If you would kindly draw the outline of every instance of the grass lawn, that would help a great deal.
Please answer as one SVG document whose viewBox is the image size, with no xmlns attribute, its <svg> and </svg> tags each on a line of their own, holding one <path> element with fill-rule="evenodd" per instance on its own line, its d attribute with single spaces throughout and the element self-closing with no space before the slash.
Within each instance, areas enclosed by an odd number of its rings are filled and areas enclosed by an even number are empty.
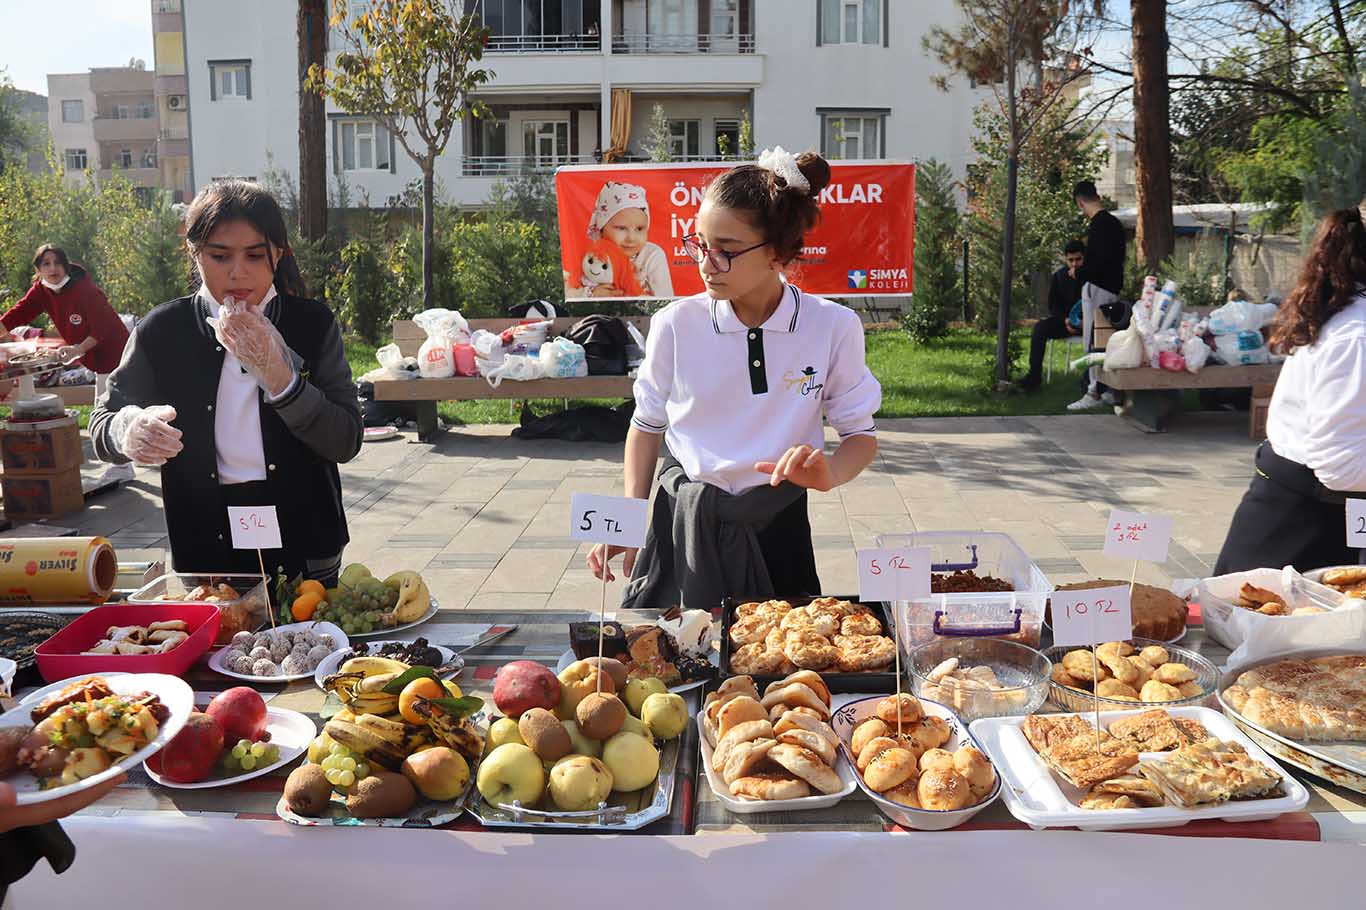
<svg viewBox="0 0 1366 910">
<path fill-rule="evenodd" d="M 883 388 L 883 405 L 878 417 L 981 416 L 1033 415 L 1065 413 L 1066 405 L 1080 396 L 1079 374 L 1064 372 L 1060 358 L 1051 383 L 1030 395 L 1017 393 L 998 398 L 985 391 L 988 359 L 994 355 L 995 338 L 966 328 L 951 328 L 944 337 L 924 346 L 913 343 L 902 330 L 870 330 L 867 337 L 867 361 Z M 519 403 L 507 400 L 440 402 L 438 412 L 449 423 L 516 423 Z M 374 347 L 354 339 L 347 341 L 347 355 L 356 377 L 376 367 Z M 531 406 L 537 414 L 563 409 L 563 400 L 533 400 Z M 1025 352 L 1028 348 L 1029 329 L 1016 329 Z M 1015 371 L 1018 376 L 1027 369 L 1023 357 Z M 574 403 L 618 404 L 618 400 Z"/>
</svg>

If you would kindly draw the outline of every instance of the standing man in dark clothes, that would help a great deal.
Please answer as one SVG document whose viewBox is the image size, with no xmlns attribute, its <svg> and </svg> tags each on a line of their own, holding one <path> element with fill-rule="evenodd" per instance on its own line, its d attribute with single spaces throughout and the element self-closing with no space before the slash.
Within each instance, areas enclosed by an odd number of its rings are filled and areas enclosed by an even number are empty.
<svg viewBox="0 0 1366 910">
<path fill-rule="evenodd" d="M 1080 334 L 1080 328 L 1070 325 L 1068 318 L 1074 305 L 1081 299 L 1081 283 L 1079 275 L 1084 259 L 1085 247 L 1082 242 L 1073 239 L 1064 248 L 1064 267 L 1058 269 L 1051 278 L 1048 299 L 1048 315 L 1035 323 L 1032 333 L 1028 374 L 1021 381 L 1021 387 L 1027 391 L 1035 390 L 1041 383 L 1043 363 L 1046 353 L 1048 341 Z"/>
<path fill-rule="evenodd" d="M 1123 283 L 1126 239 L 1122 224 L 1113 214 L 1104 210 L 1094 182 L 1085 180 L 1077 183 L 1074 189 L 1074 199 L 1079 208 L 1090 220 L 1086 244 L 1085 261 L 1081 270 L 1083 314 L 1083 337 L 1089 346 L 1093 337 L 1094 314 L 1102 306 L 1117 301 Z M 1101 388 L 1098 381 L 1099 367 L 1091 367 L 1089 374 L 1088 388 L 1082 398 L 1068 406 L 1069 410 L 1080 411 L 1114 403 L 1108 391 Z"/>
</svg>

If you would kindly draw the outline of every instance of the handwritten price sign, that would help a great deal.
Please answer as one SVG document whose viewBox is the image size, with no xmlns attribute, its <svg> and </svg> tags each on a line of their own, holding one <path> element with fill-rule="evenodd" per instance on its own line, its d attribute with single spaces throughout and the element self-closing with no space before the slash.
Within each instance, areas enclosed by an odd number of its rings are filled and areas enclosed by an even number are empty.
<svg viewBox="0 0 1366 910">
<path fill-rule="evenodd" d="M 228 507 L 229 520 L 233 549 L 280 549 L 282 545 L 275 506 L 258 506 L 256 507 Z"/>
<path fill-rule="evenodd" d="M 1156 515 L 1115 510 L 1110 515 L 1103 552 L 1107 556 L 1130 560 L 1139 560 L 1157 563 L 1166 562 L 1173 525 L 1172 516 Z"/>
<path fill-rule="evenodd" d="M 1366 500 L 1348 498 L 1346 502 L 1347 533 L 1346 540 L 1348 546 L 1359 549 L 1366 548 Z"/>
<path fill-rule="evenodd" d="M 1132 637 L 1130 590 L 1127 585 L 1123 586 L 1085 590 L 1056 591 L 1051 594 L 1051 617 L 1055 645 L 1089 645 L 1110 641 L 1123 641 Z"/>
<path fill-rule="evenodd" d="M 930 593 L 930 569 L 931 555 L 928 547 L 893 549 L 860 549 L 858 553 L 860 599 L 864 601 L 905 601 L 928 597 Z"/>
<path fill-rule="evenodd" d="M 640 547 L 644 545 L 646 533 L 648 501 L 643 499 L 574 493 L 571 502 L 570 538 L 574 540 L 628 547 Z"/>
</svg>

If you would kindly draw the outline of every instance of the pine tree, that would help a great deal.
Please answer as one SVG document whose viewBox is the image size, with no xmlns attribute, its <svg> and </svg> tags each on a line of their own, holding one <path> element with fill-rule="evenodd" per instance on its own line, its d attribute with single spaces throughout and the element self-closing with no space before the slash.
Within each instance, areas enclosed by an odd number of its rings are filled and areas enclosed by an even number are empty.
<svg viewBox="0 0 1366 910">
<path fill-rule="evenodd" d="M 648 137 L 649 161 L 661 163 L 674 161 L 671 149 L 671 136 L 669 122 L 665 110 L 661 104 L 655 103 L 651 117 Z"/>
<path fill-rule="evenodd" d="M 916 171 L 916 229 L 914 259 L 914 291 L 910 310 L 904 318 L 903 325 L 914 341 L 923 343 L 938 337 L 946 330 L 950 311 L 959 298 L 959 279 L 956 256 L 960 232 L 960 216 L 956 204 L 952 173 L 947 164 L 931 159 L 918 165 Z"/>
</svg>

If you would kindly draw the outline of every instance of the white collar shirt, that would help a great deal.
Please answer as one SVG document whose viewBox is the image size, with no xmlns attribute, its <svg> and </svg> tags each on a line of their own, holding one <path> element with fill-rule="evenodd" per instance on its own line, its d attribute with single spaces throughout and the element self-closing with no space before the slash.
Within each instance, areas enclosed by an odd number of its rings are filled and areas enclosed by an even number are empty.
<svg viewBox="0 0 1366 910">
<path fill-rule="evenodd" d="M 1296 349 L 1286 360 L 1276 384 L 1268 413 L 1267 438 L 1275 454 L 1311 468 L 1323 486 L 1336 491 L 1366 491 L 1366 294 L 1358 295 L 1352 303 L 1328 320 L 1314 344 Z"/>
<path fill-rule="evenodd" d="M 844 306 L 786 285 L 781 303 L 760 328 L 749 328 L 740 321 L 728 302 L 702 294 L 675 301 L 651 318 L 645 357 L 633 388 L 636 406 L 632 422 L 641 431 L 665 435 L 669 449 L 691 479 L 712 484 L 734 495 L 766 482 L 768 475 L 754 469 L 755 462 L 775 460 L 793 445 L 824 446 L 823 417 L 843 439 L 856 435 L 875 435 L 874 414 L 881 405 L 881 387 L 865 364 L 863 326 L 858 314 Z"/>
<path fill-rule="evenodd" d="M 267 480 L 267 467 L 260 418 L 261 391 L 255 379 L 243 369 L 237 358 L 225 348 L 214 408 L 214 431 L 219 484 L 226 485 Z M 198 293 L 208 306 L 212 317 L 217 318 L 221 306 L 202 285 Z M 263 309 L 276 295 L 275 287 L 270 287 L 260 305 Z"/>
</svg>

